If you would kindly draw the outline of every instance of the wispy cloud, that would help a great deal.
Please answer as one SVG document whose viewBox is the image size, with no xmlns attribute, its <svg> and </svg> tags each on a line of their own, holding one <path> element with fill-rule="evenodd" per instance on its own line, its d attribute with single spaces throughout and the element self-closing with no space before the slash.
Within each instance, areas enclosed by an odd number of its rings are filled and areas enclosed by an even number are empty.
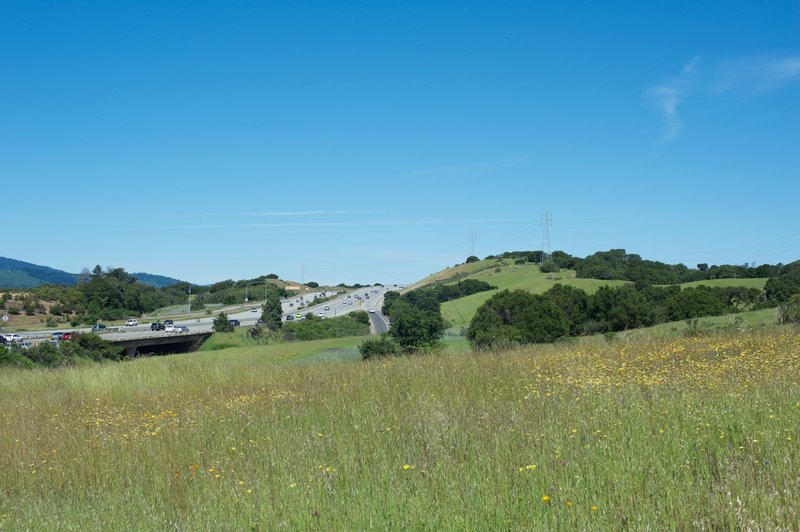
<svg viewBox="0 0 800 532">
<path fill-rule="evenodd" d="M 331 227 L 344 228 L 348 227 L 377 226 L 389 227 L 394 226 L 400 227 L 405 226 L 432 226 L 448 224 L 475 224 L 521 222 L 519 218 L 488 218 L 486 219 L 450 219 L 384 220 L 336 221 L 283 222 L 265 223 L 248 223 L 214 224 L 191 225 L 177 226 L 176 229 L 259 229 L 282 228 L 322 228 Z"/>
<path fill-rule="evenodd" d="M 299 217 L 322 216 L 349 215 L 366 215 L 387 212 L 379 210 L 298 210 L 296 211 L 242 211 L 194 213 L 173 214 L 161 215 L 157 218 L 183 219 L 190 218 L 219 217 Z"/>
<path fill-rule="evenodd" d="M 675 139 L 683 128 L 684 123 L 678 111 L 679 106 L 690 91 L 690 81 L 699 61 L 699 57 L 695 57 L 683 66 L 679 75 L 670 77 L 648 90 L 648 97 L 662 113 L 664 118 L 664 130 L 658 143 L 662 144 Z"/>
<path fill-rule="evenodd" d="M 800 80 L 800 56 L 777 57 L 773 56 L 750 56 L 720 63 L 716 68 L 713 75 L 714 79 L 712 89 L 713 93 L 720 93 L 735 90 L 758 94 L 768 93 L 790 82 Z"/>
<path fill-rule="evenodd" d="M 662 144 L 678 138 L 685 124 L 678 109 L 689 97 L 700 96 L 712 98 L 723 93 L 736 91 L 746 95 L 759 96 L 773 91 L 789 83 L 800 81 L 800 55 L 788 56 L 762 55 L 742 57 L 710 64 L 701 68 L 699 57 L 695 57 L 685 64 L 678 75 L 668 77 L 647 90 L 646 95 L 663 116 L 664 128 L 657 144 Z"/>
</svg>

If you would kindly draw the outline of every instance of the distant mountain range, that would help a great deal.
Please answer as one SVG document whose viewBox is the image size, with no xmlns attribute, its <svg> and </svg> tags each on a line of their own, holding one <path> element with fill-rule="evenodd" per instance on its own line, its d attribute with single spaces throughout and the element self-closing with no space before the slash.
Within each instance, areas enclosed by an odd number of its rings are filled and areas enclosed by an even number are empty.
<svg viewBox="0 0 800 532">
<path fill-rule="evenodd" d="M 70 273 L 60 270 L 0 256 L 0 288 L 33 288 L 44 284 L 63 285 L 77 285 L 78 274 Z M 169 286 L 182 281 L 164 276 L 145 273 L 132 273 L 141 283 L 156 287 Z"/>
</svg>

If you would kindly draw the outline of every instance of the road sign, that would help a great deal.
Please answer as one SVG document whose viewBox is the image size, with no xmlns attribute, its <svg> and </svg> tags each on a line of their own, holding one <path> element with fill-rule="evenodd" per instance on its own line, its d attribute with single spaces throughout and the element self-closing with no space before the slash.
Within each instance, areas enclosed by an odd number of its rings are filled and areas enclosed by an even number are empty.
<svg viewBox="0 0 800 532">
<path fill-rule="evenodd" d="M 2 321 L 7 322 L 9 319 L 8 315 L 3 315 L 2 317 Z"/>
</svg>

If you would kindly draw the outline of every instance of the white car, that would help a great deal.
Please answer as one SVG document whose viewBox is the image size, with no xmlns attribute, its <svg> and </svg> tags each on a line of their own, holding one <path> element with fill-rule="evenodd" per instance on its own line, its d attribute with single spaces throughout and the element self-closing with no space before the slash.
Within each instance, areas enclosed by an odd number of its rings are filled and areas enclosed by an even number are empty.
<svg viewBox="0 0 800 532">
<path fill-rule="evenodd" d="M 375 313 L 375 309 L 369 309 L 369 313 Z"/>
<path fill-rule="evenodd" d="M 258 312 L 258 308 L 255 308 L 255 307 L 251 309 L 251 312 L 255 313 Z"/>
<path fill-rule="evenodd" d="M 2 335 L 4 339 L 5 339 L 7 343 L 20 343 L 24 340 L 23 339 L 20 334 L 13 333 L 9 333 L 11 334 L 6 334 Z"/>
<path fill-rule="evenodd" d="M 138 321 L 135 319 L 128 319 L 125 324 L 126 327 L 134 327 L 138 325 Z"/>
<path fill-rule="evenodd" d="M 176 332 L 176 326 L 172 324 L 170 324 L 165 326 L 165 332 Z"/>
<path fill-rule="evenodd" d="M 184 333 L 189 332 L 189 331 L 188 327 L 184 326 L 174 326 L 174 332 L 177 333 Z"/>
</svg>

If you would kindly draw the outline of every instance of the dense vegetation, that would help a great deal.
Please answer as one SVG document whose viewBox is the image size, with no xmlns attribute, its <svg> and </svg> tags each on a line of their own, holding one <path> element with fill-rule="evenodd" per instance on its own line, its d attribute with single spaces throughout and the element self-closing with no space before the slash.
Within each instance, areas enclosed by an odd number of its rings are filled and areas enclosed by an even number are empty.
<svg viewBox="0 0 800 532">
<path fill-rule="evenodd" d="M 637 254 L 628 253 L 623 249 L 613 249 L 608 251 L 597 252 L 584 258 L 576 257 L 562 251 L 553 252 L 549 258 L 560 268 L 576 270 L 578 278 L 590 278 L 606 280 L 624 280 L 633 282 L 640 286 L 655 284 L 675 284 L 712 279 L 731 278 L 766 278 L 779 275 L 785 267 L 781 265 L 762 265 L 758 266 L 738 265 L 710 265 L 701 262 L 693 269 L 681 264 L 674 265 L 643 259 Z M 513 259 L 537 263 L 542 262 L 542 251 L 513 251 L 487 257 L 487 259 Z"/>
<path fill-rule="evenodd" d="M 477 347 L 485 347 L 492 344 L 549 342 L 563 336 L 575 336 L 619 331 L 654 325 L 660 323 L 733 313 L 763 307 L 762 293 L 757 289 L 740 287 L 712 287 L 700 286 L 692 288 L 646 286 L 639 289 L 633 286 L 612 287 L 604 286 L 591 295 L 578 288 L 557 284 L 540 296 L 533 297 L 523 291 L 501 292 L 481 306 L 469 326 L 467 337 Z M 537 329 L 536 334 L 522 332 Z"/>
<path fill-rule="evenodd" d="M 18 344 L 13 344 L 6 346 L 0 345 L 0 366 L 14 366 L 23 368 L 73 366 L 88 361 L 97 362 L 111 360 L 116 361 L 121 360 L 125 350 L 93 334 L 76 334 L 69 340 L 56 343 L 42 342 L 36 345 L 23 347 Z"/>
<path fill-rule="evenodd" d="M 284 323 L 282 332 L 283 338 L 290 341 L 297 340 L 304 341 L 369 335 L 369 315 L 363 311 L 355 311 L 338 317 L 324 319 L 310 313 L 302 320 L 292 321 Z"/>
</svg>

